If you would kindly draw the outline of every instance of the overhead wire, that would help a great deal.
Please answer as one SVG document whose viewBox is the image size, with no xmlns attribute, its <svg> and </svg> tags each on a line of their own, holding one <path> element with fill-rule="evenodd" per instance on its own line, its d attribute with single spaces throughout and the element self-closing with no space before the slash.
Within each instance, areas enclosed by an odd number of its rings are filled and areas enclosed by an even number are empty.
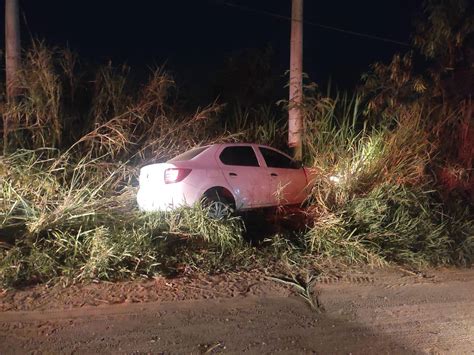
<svg viewBox="0 0 474 355">
<path fill-rule="evenodd" d="M 326 25 L 312 21 L 302 20 L 303 24 L 321 28 L 323 29 L 360 37 L 368 39 L 381 41 L 396 44 L 402 46 L 410 47 L 410 44 L 405 42 L 400 41 L 375 35 L 349 30 L 333 26 Z M 268 16 L 289 21 L 293 21 L 291 17 L 263 10 L 260 10 L 253 8 L 237 4 L 223 0 L 216 0 L 215 2 L 218 4 L 238 9 L 249 12 L 257 13 Z"/>
</svg>

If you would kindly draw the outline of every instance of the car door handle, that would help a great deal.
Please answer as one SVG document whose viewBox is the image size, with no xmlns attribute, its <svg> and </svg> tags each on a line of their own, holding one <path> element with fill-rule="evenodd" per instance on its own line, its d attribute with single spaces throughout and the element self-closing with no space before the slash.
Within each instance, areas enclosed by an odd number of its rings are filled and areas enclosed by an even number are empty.
<svg viewBox="0 0 474 355">
<path fill-rule="evenodd" d="M 232 172 L 228 174 L 230 175 L 228 176 L 237 176 L 237 174 Z"/>
<path fill-rule="evenodd" d="M 269 174 L 273 177 L 275 177 L 279 175 L 275 173 L 274 173 Z"/>
</svg>

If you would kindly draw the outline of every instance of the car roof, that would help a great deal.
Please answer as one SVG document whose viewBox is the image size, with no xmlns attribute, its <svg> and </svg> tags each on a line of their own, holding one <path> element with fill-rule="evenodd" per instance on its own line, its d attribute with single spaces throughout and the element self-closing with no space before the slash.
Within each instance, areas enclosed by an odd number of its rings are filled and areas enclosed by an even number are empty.
<svg viewBox="0 0 474 355">
<path fill-rule="evenodd" d="M 277 148 L 273 148 L 273 147 L 261 144 L 256 143 L 240 142 L 235 142 L 233 143 L 217 143 L 209 145 L 210 146 L 250 146 L 254 146 L 267 147 L 269 148 L 278 150 Z"/>
</svg>

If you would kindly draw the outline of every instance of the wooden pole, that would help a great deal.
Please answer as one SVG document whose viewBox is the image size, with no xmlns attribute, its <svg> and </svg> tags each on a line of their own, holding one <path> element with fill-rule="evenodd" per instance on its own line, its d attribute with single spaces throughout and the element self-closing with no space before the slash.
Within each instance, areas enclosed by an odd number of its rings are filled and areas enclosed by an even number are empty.
<svg viewBox="0 0 474 355">
<path fill-rule="evenodd" d="M 20 56 L 21 54 L 19 12 L 19 0 L 5 0 L 5 46 L 6 86 L 7 101 L 10 103 L 14 102 L 18 94 L 19 89 L 18 76 L 18 72 L 20 68 Z M 8 114 L 3 114 L 3 135 L 4 153 L 8 148 L 9 119 Z"/>
<path fill-rule="evenodd" d="M 289 147 L 293 148 L 294 156 L 295 160 L 302 160 L 302 154 L 303 117 L 302 111 L 303 95 L 303 10 L 303 0 L 292 0 L 291 40 L 290 43 L 290 74 L 289 97 L 289 130 L 288 143 Z"/>
</svg>

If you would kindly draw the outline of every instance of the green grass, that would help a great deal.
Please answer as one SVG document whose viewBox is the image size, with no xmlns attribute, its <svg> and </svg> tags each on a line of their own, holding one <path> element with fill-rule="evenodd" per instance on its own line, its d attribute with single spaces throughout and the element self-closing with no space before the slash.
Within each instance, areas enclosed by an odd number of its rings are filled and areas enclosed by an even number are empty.
<svg viewBox="0 0 474 355">
<path fill-rule="evenodd" d="M 192 111 L 182 109 L 176 96 L 176 86 L 169 74 L 159 68 L 151 72 L 149 80 L 136 90 L 132 90 L 127 68 L 106 66 L 96 71 L 93 86 L 84 91 L 78 59 L 68 51 L 49 49 L 42 43 L 36 43 L 26 56 L 21 78 L 24 89 L 16 105 L 2 103 L 2 112 L 10 121 L 10 129 L 3 143 L 5 153 L 0 158 L 0 283 L 8 287 L 40 282 L 77 282 L 91 280 L 118 280 L 162 274 L 171 275 L 188 270 L 213 273 L 258 267 L 285 271 L 290 264 L 292 276 L 330 261 L 376 265 L 391 263 L 415 265 L 471 265 L 474 259 L 474 208 L 465 187 L 472 177 L 471 144 L 465 133 L 458 141 L 455 132 L 466 132 L 465 106 L 445 102 L 441 108 L 428 97 L 403 104 L 391 106 L 379 115 L 367 114 L 370 103 L 362 93 L 326 95 L 307 89 L 303 108 L 305 119 L 304 162 L 314 169 L 316 181 L 307 202 L 308 223 L 305 230 L 278 232 L 256 247 L 246 241 L 243 219 L 236 217 L 221 221 L 210 219 L 202 207 L 185 208 L 167 213 L 146 214 L 138 212 L 135 202 L 138 168 L 148 163 L 163 161 L 196 145 L 232 141 L 256 142 L 284 148 L 286 140 L 286 113 L 266 105 L 253 108 L 227 107 L 218 101 Z M 450 187 L 447 191 L 436 177 L 448 166 L 463 172 L 447 179 Z M 446 150 L 446 141 L 460 142 L 456 149 Z M 82 94 L 82 107 L 75 103 Z"/>
<path fill-rule="evenodd" d="M 394 114 L 391 124 L 369 124 L 363 113 L 359 96 L 350 97 L 342 95 L 331 99 L 316 97 L 307 99 L 306 109 L 309 120 L 306 138 L 306 145 L 310 161 L 317 173 L 316 182 L 312 195 L 315 222 L 306 235 L 307 250 L 312 254 L 341 259 L 345 262 L 356 263 L 383 264 L 389 262 L 417 265 L 460 264 L 471 264 L 474 253 L 473 236 L 472 207 L 467 204 L 465 210 L 453 211 L 447 204 L 443 203 L 441 194 L 435 190 L 435 182 L 431 171 L 435 152 L 434 138 L 428 127 L 430 123 L 424 116 L 427 111 L 421 106 L 402 107 Z M 339 181 L 334 181 L 331 177 L 337 177 Z"/>
<path fill-rule="evenodd" d="M 1 173 L 0 208 L 1 233 L 6 235 L 13 246 L 1 249 L 0 278 L 3 284 L 17 284 L 27 282 L 46 282 L 52 279 L 67 279 L 76 280 L 99 279 L 111 280 L 151 275 L 162 271 L 162 266 L 169 264 L 174 252 L 169 248 L 169 244 L 197 243 L 224 256 L 230 251 L 241 247 L 244 228 L 241 220 L 236 217 L 221 221 L 209 218 L 206 210 L 198 206 L 166 213 L 146 214 L 138 212 L 135 202 L 135 189 L 129 186 L 134 172 L 122 164 L 112 164 L 97 160 L 76 160 L 53 149 L 21 150 L 0 158 Z"/>
<path fill-rule="evenodd" d="M 364 262 L 372 264 L 382 264 L 388 262 L 413 265 L 470 264 L 474 253 L 474 224 L 468 213 L 450 215 L 437 200 L 436 193 L 406 187 L 386 184 L 379 186 L 365 195 L 354 198 L 335 212 L 318 221 L 308 234 L 308 245 L 310 252 L 336 258 L 341 258 L 350 263 Z"/>
<path fill-rule="evenodd" d="M 0 282 L 5 285 L 20 285 L 25 283 L 57 281 L 118 280 L 174 273 L 179 264 L 187 257 L 186 253 L 192 250 L 196 254 L 200 248 L 211 254 L 213 259 L 205 262 L 217 264 L 225 262 L 227 255 L 242 247 L 242 224 L 238 217 L 223 221 L 217 221 L 207 217 L 207 211 L 197 206 L 193 209 L 184 209 L 167 213 L 139 214 L 130 215 L 128 221 L 116 220 L 106 226 L 102 225 L 89 229 L 84 229 L 79 226 L 75 228 L 52 228 L 27 239 L 18 238 L 12 248 L 1 251 L 2 258 L 0 262 Z"/>
</svg>

